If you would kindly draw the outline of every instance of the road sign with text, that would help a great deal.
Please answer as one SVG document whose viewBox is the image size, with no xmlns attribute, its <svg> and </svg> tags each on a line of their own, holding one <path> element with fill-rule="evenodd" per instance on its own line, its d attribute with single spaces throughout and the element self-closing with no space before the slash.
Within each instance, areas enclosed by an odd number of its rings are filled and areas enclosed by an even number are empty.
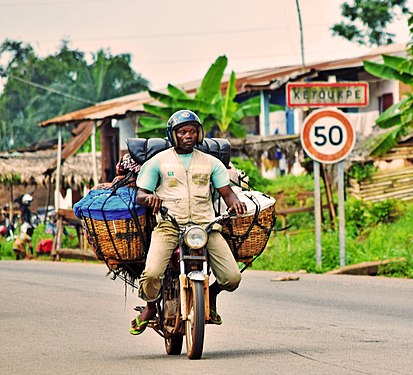
<svg viewBox="0 0 413 375">
<path fill-rule="evenodd" d="M 369 97 L 368 82 L 340 82 L 336 83 L 320 82 L 295 82 L 293 83 L 288 83 L 286 88 L 287 104 L 288 107 L 324 107 L 328 106 L 339 107 L 364 107 L 368 105 Z"/>
<path fill-rule="evenodd" d="M 313 112 L 305 119 L 301 135 L 301 142 L 304 149 L 311 158 L 322 163 L 330 164 L 339 162 L 347 157 L 351 152 L 355 143 L 355 132 L 350 122 L 343 112 L 335 109 L 321 109 Z"/>
</svg>

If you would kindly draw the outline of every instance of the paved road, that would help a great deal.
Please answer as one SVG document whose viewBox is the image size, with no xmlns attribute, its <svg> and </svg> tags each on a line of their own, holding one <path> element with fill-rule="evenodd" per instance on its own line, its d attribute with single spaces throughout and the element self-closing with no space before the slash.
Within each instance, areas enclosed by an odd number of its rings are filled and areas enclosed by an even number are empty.
<svg viewBox="0 0 413 375">
<path fill-rule="evenodd" d="M 270 279 L 284 275 L 276 272 L 246 272 L 240 288 L 236 293 L 221 295 L 218 308 L 225 322 L 221 327 L 208 325 L 203 360 L 189 361 L 185 354 L 175 357 L 165 355 L 162 339 L 150 330 L 139 337 L 133 337 L 127 332 L 137 298 L 120 280 L 113 281 L 105 276 L 105 266 L 93 264 L 24 261 L 18 262 L 1 261 L 0 269 L 0 374 L 145 374 L 188 373 L 192 371 L 205 374 L 413 374 L 413 280 L 331 275 L 301 275 L 298 281 L 275 282 Z"/>
</svg>

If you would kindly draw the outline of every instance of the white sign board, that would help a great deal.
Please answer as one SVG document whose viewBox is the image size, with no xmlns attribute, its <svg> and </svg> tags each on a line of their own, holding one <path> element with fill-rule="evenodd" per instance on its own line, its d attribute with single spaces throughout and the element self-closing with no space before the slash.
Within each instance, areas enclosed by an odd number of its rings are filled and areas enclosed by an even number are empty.
<svg viewBox="0 0 413 375">
<path fill-rule="evenodd" d="M 352 152 L 355 142 L 355 132 L 350 122 L 343 112 L 335 109 L 321 109 L 313 112 L 305 119 L 301 135 L 301 142 L 304 149 L 311 158 L 321 163 L 331 164 L 336 163 L 346 158 Z"/>
<path fill-rule="evenodd" d="M 330 106 L 339 107 L 364 107 L 368 105 L 369 99 L 369 91 L 367 82 L 339 82 L 335 83 L 321 82 L 293 82 L 286 85 L 287 107 L 326 107 Z"/>
</svg>

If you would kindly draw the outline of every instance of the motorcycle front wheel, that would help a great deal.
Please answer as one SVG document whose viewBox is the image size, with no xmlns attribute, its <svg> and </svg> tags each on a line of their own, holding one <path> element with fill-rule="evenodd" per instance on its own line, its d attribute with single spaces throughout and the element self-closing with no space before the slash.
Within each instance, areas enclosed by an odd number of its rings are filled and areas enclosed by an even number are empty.
<svg viewBox="0 0 413 375">
<path fill-rule="evenodd" d="M 188 318 L 185 324 L 186 343 L 187 349 L 187 355 L 189 359 L 201 359 L 203 348 L 205 327 L 204 296 L 203 281 L 191 281 L 191 286 L 188 290 L 188 294 L 187 298 L 188 304 Z"/>
</svg>

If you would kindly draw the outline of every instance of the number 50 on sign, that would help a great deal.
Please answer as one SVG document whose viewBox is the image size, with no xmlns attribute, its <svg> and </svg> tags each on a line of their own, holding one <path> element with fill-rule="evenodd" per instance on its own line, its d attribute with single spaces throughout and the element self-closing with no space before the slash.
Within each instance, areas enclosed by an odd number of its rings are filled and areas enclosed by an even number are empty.
<svg viewBox="0 0 413 375">
<path fill-rule="evenodd" d="M 306 118 L 303 125 L 303 129 L 301 133 L 301 142 L 304 149 L 311 158 L 322 163 L 330 164 L 339 162 L 348 156 L 351 152 L 355 143 L 355 132 L 350 122 L 343 112 L 335 109 L 322 109 L 313 112 Z"/>
</svg>

